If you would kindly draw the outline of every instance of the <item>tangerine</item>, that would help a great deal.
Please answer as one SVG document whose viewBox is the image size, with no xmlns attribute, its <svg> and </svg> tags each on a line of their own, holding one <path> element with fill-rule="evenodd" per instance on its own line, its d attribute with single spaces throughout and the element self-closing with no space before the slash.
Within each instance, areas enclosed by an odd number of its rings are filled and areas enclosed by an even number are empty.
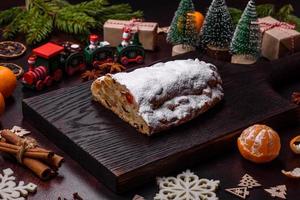
<svg viewBox="0 0 300 200">
<path fill-rule="evenodd" d="M 256 163 L 264 163 L 269 162 L 276 158 L 279 154 L 281 146 L 280 139 L 280 138 L 276 131 L 275 131 L 271 128 L 265 125 L 256 124 L 256 125 L 251 126 L 243 131 L 237 141 L 238 147 L 239 150 L 242 156 L 246 159 Z"/>
<path fill-rule="evenodd" d="M 197 31 L 198 32 L 199 32 L 203 24 L 204 20 L 204 16 L 202 15 L 203 14 L 197 11 L 190 13 L 188 13 L 186 14 L 194 17 L 195 26 Z"/>
<path fill-rule="evenodd" d="M 0 66 L 0 91 L 4 97 L 5 98 L 11 96 L 15 89 L 17 84 L 17 80 L 13 72 L 13 71 L 6 67 L 2 66 Z"/>
</svg>

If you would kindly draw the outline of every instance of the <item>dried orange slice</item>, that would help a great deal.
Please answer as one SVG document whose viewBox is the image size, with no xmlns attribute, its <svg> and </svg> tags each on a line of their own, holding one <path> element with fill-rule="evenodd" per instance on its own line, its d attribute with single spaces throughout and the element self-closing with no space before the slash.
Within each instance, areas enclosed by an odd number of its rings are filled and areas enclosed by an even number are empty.
<svg viewBox="0 0 300 200">
<path fill-rule="evenodd" d="M 290 147 L 292 151 L 296 154 L 300 154 L 300 135 L 295 137 L 290 141 Z"/>
<path fill-rule="evenodd" d="M 11 41 L 4 41 L 0 42 L 0 58 L 4 58 L 8 59 L 9 58 L 13 58 L 18 57 L 25 53 L 26 50 L 26 46 L 23 44 L 19 42 Z"/>
</svg>

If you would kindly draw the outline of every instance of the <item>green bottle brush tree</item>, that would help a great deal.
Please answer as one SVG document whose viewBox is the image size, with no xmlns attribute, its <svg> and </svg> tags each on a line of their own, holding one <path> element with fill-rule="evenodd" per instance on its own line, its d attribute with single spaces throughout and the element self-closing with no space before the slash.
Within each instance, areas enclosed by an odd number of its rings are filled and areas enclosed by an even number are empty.
<svg viewBox="0 0 300 200">
<path fill-rule="evenodd" d="M 276 9 L 274 4 L 261 4 L 256 6 L 257 16 L 260 18 L 267 17 L 265 16 L 270 16 L 280 21 L 282 21 L 290 23 L 297 25 L 296 26 L 297 31 L 300 31 L 300 18 L 293 14 L 294 10 L 293 6 L 290 4 L 285 5 L 280 8 Z M 243 12 L 242 10 L 235 8 L 230 7 L 229 10 L 230 13 L 233 19 L 235 25 L 237 24 Z"/>
<path fill-rule="evenodd" d="M 232 62 L 237 63 L 241 63 L 249 64 L 253 63 L 260 57 L 261 49 L 261 34 L 260 27 L 258 21 L 255 4 L 253 0 L 250 0 L 247 5 L 238 23 L 231 42 L 230 50 L 233 55 Z M 236 57 L 238 59 L 235 61 Z"/>
<path fill-rule="evenodd" d="M 201 32 L 201 38 L 202 44 L 204 47 L 211 46 L 214 48 L 223 49 L 228 49 L 230 44 L 231 39 L 234 31 L 234 27 L 232 19 L 227 7 L 225 0 L 213 0 L 207 12 L 203 26 Z"/>
<path fill-rule="evenodd" d="M 55 30 L 75 35 L 76 36 L 81 39 L 86 39 L 92 30 L 101 30 L 104 23 L 107 19 L 130 19 L 134 17 L 142 17 L 142 11 L 133 11 L 131 7 L 127 4 L 110 5 L 107 0 L 93 0 L 80 3 L 74 5 L 65 0 L 25 0 L 25 6 L 21 7 L 14 7 L 0 12 L 0 26 L 3 38 L 8 39 L 12 39 L 19 34 L 25 36 L 27 44 L 35 44 L 43 41 Z"/>
<path fill-rule="evenodd" d="M 172 54 L 173 56 L 195 50 L 195 47 L 198 46 L 199 39 L 199 35 L 196 28 L 195 23 L 195 21 L 192 15 L 189 15 L 195 11 L 194 6 L 192 0 L 181 0 L 177 10 L 172 20 L 169 31 L 168 32 L 166 40 L 170 43 L 174 45 L 172 49 Z"/>
<path fill-rule="evenodd" d="M 196 29 L 192 22 L 188 20 L 187 14 L 195 11 L 194 6 L 192 0 L 181 0 L 181 1 L 171 23 L 169 31 L 167 35 L 167 42 L 168 42 L 174 45 L 182 44 L 185 45 L 197 46 L 197 39 L 198 34 L 196 33 Z"/>
</svg>

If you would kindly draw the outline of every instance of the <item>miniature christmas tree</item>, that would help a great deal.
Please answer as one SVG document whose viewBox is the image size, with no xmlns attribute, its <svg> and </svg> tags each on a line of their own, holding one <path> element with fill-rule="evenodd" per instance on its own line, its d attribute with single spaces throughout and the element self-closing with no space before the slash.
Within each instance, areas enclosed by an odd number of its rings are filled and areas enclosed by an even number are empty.
<svg viewBox="0 0 300 200">
<path fill-rule="evenodd" d="M 195 39 L 198 36 L 195 25 L 190 18 L 188 21 L 188 13 L 194 12 L 194 6 L 192 0 L 181 0 L 181 1 L 173 19 L 167 36 L 167 42 L 168 42 L 174 45 L 181 44 L 185 44 L 193 46 L 197 46 L 197 40 Z"/>
<path fill-rule="evenodd" d="M 231 43 L 230 49 L 233 55 L 237 55 L 233 58 L 232 62 L 237 63 L 246 64 L 250 64 L 255 62 L 260 55 L 261 51 L 261 35 L 260 28 L 258 22 L 256 10 L 254 1 L 250 0 L 247 5 L 237 26 Z"/>
<path fill-rule="evenodd" d="M 230 14 L 226 5 L 225 0 L 213 0 L 206 15 L 204 23 L 201 32 L 201 37 L 202 45 L 204 45 L 204 47 L 208 46 L 208 45 L 218 49 L 228 49 L 231 41 L 234 29 L 233 22 Z"/>
<path fill-rule="evenodd" d="M 194 15 L 192 15 L 189 13 L 188 12 L 186 20 L 185 35 L 184 39 L 183 44 L 186 44 L 192 46 L 197 46 L 199 41 L 199 35 L 197 31 L 195 19 Z"/>
</svg>

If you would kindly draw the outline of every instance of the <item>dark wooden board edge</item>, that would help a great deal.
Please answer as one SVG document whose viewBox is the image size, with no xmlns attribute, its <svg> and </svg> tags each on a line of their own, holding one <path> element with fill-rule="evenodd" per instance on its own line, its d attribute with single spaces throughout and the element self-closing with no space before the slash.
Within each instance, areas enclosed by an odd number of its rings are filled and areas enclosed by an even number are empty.
<svg viewBox="0 0 300 200">
<path fill-rule="evenodd" d="M 243 130 L 248 127 L 244 127 L 230 133 L 226 133 L 223 137 L 221 137 L 216 140 L 208 142 L 205 144 L 199 145 L 188 150 L 184 152 L 179 153 L 180 155 L 177 154 L 161 159 L 159 163 L 155 164 L 154 163 L 150 163 L 138 169 L 122 175 L 118 181 L 118 186 L 120 185 L 123 186 L 116 191 L 120 192 L 125 192 L 133 188 L 136 188 L 140 186 L 140 183 L 145 183 L 152 180 L 153 177 L 162 176 L 174 172 L 178 172 L 185 169 L 196 165 L 207 160 L 224 153 L 225 152 L 231 151 L 236 148 L 236 140 Z M 268 125 L 276 130 L 279 130 L 297 123 L 297 116 L 300 110 L 298 106 L 294 105 L 290 105 L 292 106 L 286 111 L 265 119 L 258 121 L 252 124 L 260 123 Z M 138 174 L 144 175 L 140 179 Z M 290 119 L 287 124 L 286 119 Z M 152 167 L 156 165 L 160 167 Z M 145 174 L 147 175 L 145 178 Z"/>
<path fill-rule="evenodd" d="M 43 134 L 51 140 L 55 142 L 56 145 L 67 153 L 70 157 L 76 161 L 85 169 L 112 190 L 117 193 L 122 193 L 137 187 L 152 180 L 155 177 L 165 175 L 172 172 L 187 168 L 204 161 L 220 153 L 217 152 L 225 152 L 235 147 L 235 140 L 243 128 L 229 133 L 224 133 L 224 137 L 220 137 L 212 142 L 208 142 L 203 145 L 194 147 L 184 152 L 178 153 L 168 157 L 163 158 L 155 163 L 150 163 L 133 171 L 118 176 L 114 174 L 109 170 L 96 161 L 93 157 L 83 150 L 65 135 L 60 133 L 60 131 L 35 112 L 30 106 L 28 106 L 25 99 L 22 103 L 22 107 L 23 115 L 27 122 L 35 126 Z M 279 113 L 271 117 L 255 122 L 256 123 L 264 123 L 269 125 L 276 129 L 288 125 L 285 123 L 281 123 L 285 118 L 296 119 L 295 114 L 299 107 L 291 104 L 291 105 L 285 112 Z M 293 123 L 293 119 L 288 122 Z"/>
</svg>

